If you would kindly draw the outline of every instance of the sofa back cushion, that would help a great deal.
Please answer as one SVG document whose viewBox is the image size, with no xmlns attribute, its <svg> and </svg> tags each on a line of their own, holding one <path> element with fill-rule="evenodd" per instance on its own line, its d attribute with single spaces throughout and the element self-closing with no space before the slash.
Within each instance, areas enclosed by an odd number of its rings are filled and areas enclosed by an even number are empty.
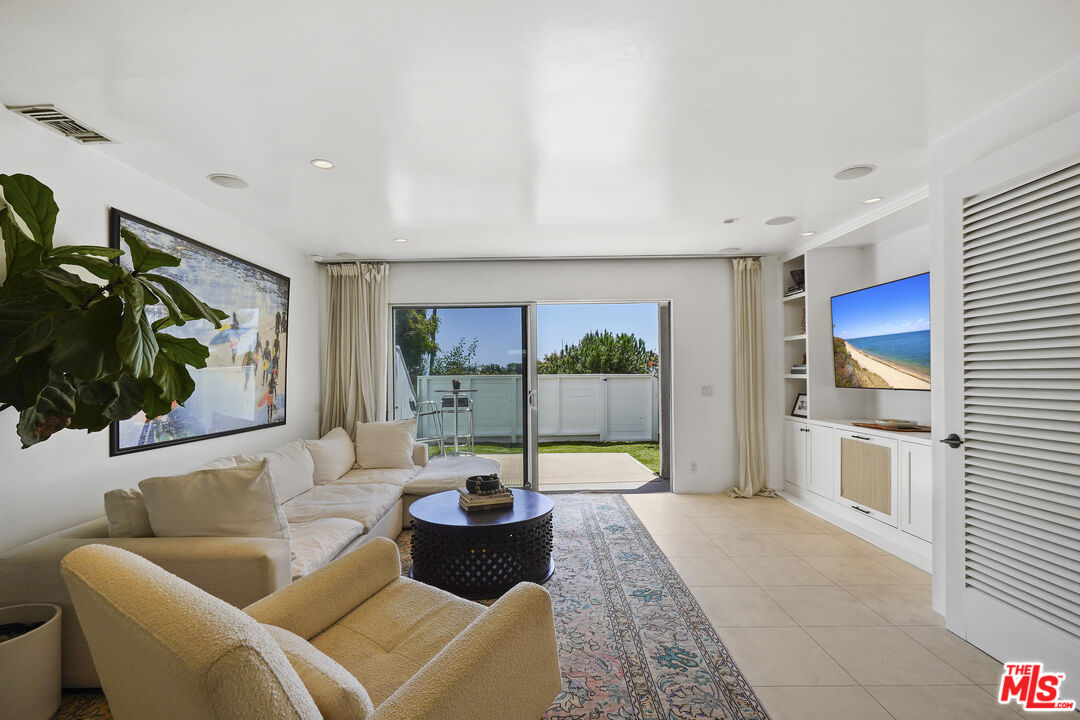
<svg viewBox="0 0 1080 720">
<path fill-rule="evenodd" d="M 199 470 L 180 476 L 148 478 L 139 483 L 145 502 L 153 532 L 157 537 L 198 536 L 225 537 L 263 537 L 290 540 L 288 524 L 271 480 L 266 460 L 257 464 L 231 468 Z"/>
<path fill-rule="evenodd" d="M 368 693 L 356 678 L 337 662 L 316 648 L 305 639 L 285 629 L 273 625 L 261 624 L 277 643 L 299 676 L 325 720 L 363 720 L 373 714 L 374 708 Z"/>
<path fill-rule="evenodd" d="M 275 451 L 240 455 L 235 458 L 238 465 L 256 464 L 263 460 L 267 461 L 271 480 L 280 501 L 284 502 L 312 488 L 315 468 L 311 455 L 306 448 L 303 440 L 296 440 Z"/>
<path fill-rule="evenodd" d="M 351 469 L 354 465 L 356 460 L 354 443 L 343 428 L 338 427 L 331 430 L 319 440 L 307 440 L 305 444 L 313 459 L 315 471 L 314 480 L 316 484 L 325 484 L 335 481 Z"/>
<path fill-rule="evenodd" d="M 412 450 L 413 444 L 412 437 L 415 424 L 415 417 L 404 420 L 381 422 L 357 423 L 355 435 L 355 445 L 356 463 L 362 468 L 413 468 Z"/>
<path fill-rule="evenodd" d="M 109 537 L 115 538 L 136 537 L 148 537 L 153 536 L 153 532 L 142 493 L 136 489 L 116 489 L 105 493 L 104 500 L 105 513 L 108 524 Z"/>
</svg>

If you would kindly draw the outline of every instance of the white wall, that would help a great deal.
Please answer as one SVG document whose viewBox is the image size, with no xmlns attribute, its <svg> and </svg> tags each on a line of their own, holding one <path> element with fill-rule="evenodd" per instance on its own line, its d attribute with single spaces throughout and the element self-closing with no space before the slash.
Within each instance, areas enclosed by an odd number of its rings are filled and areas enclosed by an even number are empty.
<svg viewBox="0 0 1080 720">
<path fill-rule="evenodd" d="M 108 457 L 108 432 L 62 431 L 46 442 L 22 451 L 15 430 L 17 411 L 8 408 L 0 417 L 0 547 L 7 547 L 102 514 L 102 493 L 116 487 L 131 487 L 147 476 L 184 472 L 213 457 L 270 448 L 290 438 L 314 435 L 317 429 L 318 377 L 319 273 L 306 256 L 116 161 L 95 147 L 83 146 L 35 126 L 11 113 L 0 112 L 0 172 L 31 174 L 53 189 L 60 209 L 56 231 L 56 244 L 107 245 L 109 206 L 116 207 L 291 277 L 287 391 L 287 422 L 285 426 L 112 458 Z"/>
<path fill-rule="evenodd" d="M 603 301 L 671 301 L 673 367 L 669 368 L 673 382 L 673 489 L 678 492 L 717 492 L 733 485 L 738 462 L 735 438 L 732 328 L 732 268 L 730 260 L 720 259 L 660 260 L 517 261 L 449 263 L 393 263 L 390 273 L 390 302 L 396 304 L 438 304 Z M 715 391 L 711 397 L 702 396 L 702 387 L 710 384 Z M 690 472 L 690 463 L 697 461 L 697 473 Z"/>
</svg>

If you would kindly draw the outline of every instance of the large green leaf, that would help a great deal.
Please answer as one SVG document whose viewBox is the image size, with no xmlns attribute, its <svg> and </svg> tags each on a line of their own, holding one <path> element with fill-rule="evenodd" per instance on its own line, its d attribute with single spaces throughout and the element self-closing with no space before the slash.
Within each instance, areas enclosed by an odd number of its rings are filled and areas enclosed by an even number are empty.
<svg viewBox="0 0 1080 720">
<path fill-rule="evenodd" d="M 42 258 L 46 251 L 44 247 L 23 232 L 13 216 L 11 208 L 7 206 L 0 206 L 0 232 L 3 236 L 4 242 L 6 277 L 10 277 L 40 265 Z"/>
<path fill-rule="evenodd" d="M 176 326 L 184 325 L 189 318 L 184 315 L 166 292 L 141 276 L 135 274 L 134 279 L 142 285 L 145 290 L 154 300 L 164 305 L 167 309 L 169 322 L 167 326 L 178 325 Z M 161 318 L 154 323 L 154 329 L 157 330 L 166 325 L 163 321 L 167 318 Z"/>
<path fill-rule="evenodd" d="M 0 188 L 3 192 L 4 199 L 28 228 L 33 239 L 46 250 L 51 249 L 53 233 L 58 212 L 58 207 L 54 199 L 52 190 L 31 176 L 20 174 L 14 175 L 0 175 Z"/>
<path fill-rule="evenodd" d="M 97 277 L 110 281 L 115 281 L 124 274 L 124 270 L 118 265 L 99 258 L 76 254 L 62 254 L 49 256 L 42 263 L 49 267 L 57 267 L 65 265 L 71 265 L 83 267 Z"/>
<path fill-rule="evenodd" d="M 117 397 L 105 407 L 104 414 L 111 420 L 127 420 L 143 409 L 143 384 L 127 374 L 122 374 L 116 383 Z"/>
<path fill-rule="evenodd" d="M 105 407 L 78 401 L 74 412 L 70 419 L 68 429 L 84 429 L 88 432 L 97 432 L 107 427 L 113 421 L 105 413 Z"/>
<path fill-rule="evenodd" d="M 38 276 L 43 280 L 46 286 L 64 298 L 70 304 L 77 307 L 84 304 L 101 291 L 100 287 L 93 283 L 88 282 L 76 275 L 58 267 L 47 267 L 32 270 L 31 274 Z"/>
<path fill-rule="evenodd" d="M 185 366 L 168 359 L 164 354 L 158 354 L 154 366 L 153 381 L 162 391 L 162 398 L 180 403 L 185 402 L 195 390 L 195 383 Z"/>
<path fill-rule="evenodd" d="M 51 255 L 57 257 L 64 255 L 86 255 L 100 257 L 108 259 L 114 259 L 124 255 L 124 250 L 117 248 L 98 246 L 76 245 L 62 245 L 54 247 Z"/>
<path fill-rule="evenodd" d="M 96 301 L 65 325 L 57 335 L 48 358 L 52 367 L 68 372 L 85 381 L 98 380 L 106 376 L 120 371 L 122 364 L 117 349 L 117 340 L 122 324 L 123 303 L 119 297 L 114 295 Z"/>
<path fill-rule="evenodd" d="M 120 232 L 123 240 L 128 244 L 133 270 L 137 272 L 144 272 L 161 267 L 177 267 L 181 262 L 179 258 L 163 251 L 152 248 L 134 233 L 126 228 L 122 228 Z"/>
<path fill-rule="evenodd" d="M 15 365 L 12 371 L 0 377 L 0 404 L 9 404 L 20 411 L 33 404 L 42 388 L 48 382 L 49 372 L 46 357 L 47 353 L 43 351 L 38 353 L 23 356 Z"/>
<path fill-rule="evenodd" d="M 209 349 L 194 338 L 180 338 L 163 333 L 155 333 L 160 350 L 168 358 L 177 363 L 198 368 L 205 368 L 207 359 L 209 355 Z"/>
<path fill-rule="evenodd" d="M 121 329 L 116 341 L 116 348 L 120 355 L 124 368 L 135 378 L 144 379 L 153 376 L 155 361 L 159 354 L 158 342 L 147 318 L 142 314 L 135 316 L 129 312 L 131 305 L 125 311 Z"/>
<path fill-rule="evenodd" d="M 76 379 L 74 383 L 76 390 L 76 398 L 78 403 L 105 406 L 113 402 L 120 395 L 116 382 L 96 381 L 87 382 Z"/>
<path fill-rule="evenodd" d="M 217 329 L 221 327 L 221 320 L 228 316 L 222 311 L 212 308 L 201 301 L 175 280 L 158 274 L 146 273 L 142 277 L 155 283 L 168 293 L 180 311 L 189 316 L 205 319 L 213 323 Z"/>
<path fill-rule="evenodd" d="M 0 373 L 8 372 L 12 363 L 19 357 L 41 350 L 52 342 L 63 332 L 78 313 L 68 307 L 64 299 L 57 295 L 48 294 L 35 297 L 23 296 L 0 302 Z"/>
<path fill-rule="evenodd" d="M 150 380 L 145 380 L 141 382 L 142 391 L 141 408 L 149 420 L 150 419 L 168 414 L 172 409 L 173 400 L 162 397 L 163 393 L 162 389 L 154 382 Z"/>
<path fill-rule="evenodd" d="M 75 410 L 75 388 L 62 373 L 52 371 L 49 375 L 48 383 L 42 388 L 33 405 L 21 411 L 17 430 L 25 448 L 47 439 L 54 433 L 67 427 Z"/>
</svg>

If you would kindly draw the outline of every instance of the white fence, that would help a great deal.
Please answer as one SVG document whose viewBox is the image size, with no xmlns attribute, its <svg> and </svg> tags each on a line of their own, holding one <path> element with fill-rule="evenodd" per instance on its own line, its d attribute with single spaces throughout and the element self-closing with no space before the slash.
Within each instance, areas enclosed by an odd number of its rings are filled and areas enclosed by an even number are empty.
<svg viewBox="0 0 1080 720">
<path fill-rule="evenodd" d="M 538 391 L 539 436 L 541 442 L 563 439 L 610 441 L 657 441 L 658 435 L 659 382 L 653 375 L 540 375 Z M 461 388 L 475 391 L 467 394 L 473 401 L 474 433 L 477 441 L 520 442 L 522 434 L 523 389 L 521 376 L 475 375 L 455 376 L 419 376 L 414 395 L 417 401 L 432 400 L 440 403 L 455 379 L 461 381 Z M 401 372 L 395 372 L 395 417 L 410 417 L 409 394 L 400 392 Z M 418 431 L 425 435 L 434 434 L 429 421 L 425 421 Z M 446 432 L 452 433 L 452 415 L 446 415 Z"/>
</svg>

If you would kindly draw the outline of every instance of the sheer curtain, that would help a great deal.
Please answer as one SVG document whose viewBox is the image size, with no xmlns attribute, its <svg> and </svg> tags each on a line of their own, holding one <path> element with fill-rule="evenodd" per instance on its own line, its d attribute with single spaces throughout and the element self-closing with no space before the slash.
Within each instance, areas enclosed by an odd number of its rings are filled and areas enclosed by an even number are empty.
<svg viewBox="0 0 1080 720">
<path fill-rule="evenodd" d="M 323 368 L 320 431 L 324 434 L 335 427 L 342 427 L 353 437 L 356 423 L 385 420 L 387 407 L 388 309 L 388 265 L 384 263 L 344 263 L 326 265 L 326 292 L 327 326 Z"/>
<path fill-rule="evenodd" d="M 736 497 L 751 497 L 756 494 L 775 495 L 766 487 L 765 448 L 765 402 L 763 304 L 761 260 L 757 258 L 733 258 L 734 272 L 734 297 L 735 319 L 734 329 L 735 361 L 735 408 L 739 466 L 737 482 L 729 493 Z"/>
</svg>

